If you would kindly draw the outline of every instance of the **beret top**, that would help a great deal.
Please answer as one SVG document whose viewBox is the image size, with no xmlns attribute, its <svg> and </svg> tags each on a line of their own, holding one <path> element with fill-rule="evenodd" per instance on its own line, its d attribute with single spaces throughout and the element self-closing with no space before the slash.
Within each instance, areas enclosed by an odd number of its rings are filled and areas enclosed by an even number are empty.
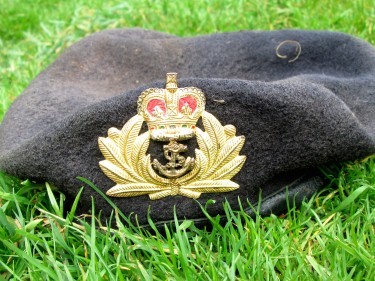
<svg viewBox="0 0 375 281">
<path fill-rule="evenodd" d="M 120 130 L 129 119 L 137 114 L 137 101 L 140 94 L 148 88 L 164 88 L 166 72 L 178 72 L 178 87 L 197 87 L 205 93 L 206 110 L 215 116 L 223 125 L 232 124 L 238 129 L 236 134 L 245 136 L 246 140 L 240 153 L 248 159 L 233 180 L 240 185 L 239 189 L 224 193 L 204 193 L 197 200 L 180 196 L 171 196 L 151 201 L 147 195 L 125 198 L 110 198 L 125 214 L 133 214 L 140 224 L 147 224 L 147 213 L 156 222 L 172 221 L 175 208 L 178 217 L 200 221 L 205 217 L 198 203 L 205 204 L 210 198 L 217 202 L 207 207 L 211 214 L 223 214 L 223 204 L 226 200 L 236 209 L 241 204 L 247 209 L 248 203 L 257 204 L 260 191 L 262 199 L 261 213 L 279 213 L 285 210 L 286 193 L 298 203 L 305 197 L 311 197 L 324 183 L 318 167 L 331 163 L 359 159 L 375 153 L 375 50 L 370 44 L 346 34 L 323 31 L 284 30 L 278 31 L 245 31 L 183 38 L 163 33 L 140 29 L 117 29 L 96 33 L 85 38 L 70 47 L 51 65 L 38 76 L 11 106 L 0 126 L 0 169 L 17 177 L 52 183 L 72 199 L 83 184 L 77 177 L 85 177 L 105 192 L 115 184 L 101 170 L 98 163 L 104 159 L 98 147 L 98 138 L 107 136 L 109 128 L 114 127 Z M 90 188 L 85 188 L 80 201 L 79 211 L 85 213 L 91 209 L 91 196 L 104 217 L 110 217 L 112 208 L 100 195 Z M 152 157 L 163 158 L 160 145 L 152 143 L 148 151 Z M 187 146 L 196 147 L 194 140 L 189 140 Z"/>
</svg>

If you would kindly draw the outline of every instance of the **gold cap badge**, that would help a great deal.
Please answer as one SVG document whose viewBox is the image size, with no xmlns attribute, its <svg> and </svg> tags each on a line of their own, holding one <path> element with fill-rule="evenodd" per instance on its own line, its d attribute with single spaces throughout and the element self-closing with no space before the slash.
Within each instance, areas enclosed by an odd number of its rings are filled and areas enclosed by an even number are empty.
<svg viewBox="0 0 375 281">
<path fill-rule="evenodd" d="M 235 136 L 236 128 L 232 125 L 222 126 L 218 120 L 211 114 L 205 111 L 205 95 L 200 89 L 193 87 L 177 88 L 177 73 L 167 73 L 166 89 L 153 88 L 143 91 L 138 100 L 138 114 L 130 119 L 121 130 L 114 128 L 109 129 L 107 138 L 99 137 L 99 147 L 105 159 L 99 162 L 102 171 L 117 184 L 107 191 L 107 195 L 117 197 L 129 197 L 143 195 L 149 195 L 149 199 L 160 199 L 172 195 L 180 195 L 192 198 L 197 198 L 203 193 L 230 192 L 240 187 L 230 179 L 239 172 L 247 158 L 239 153 L 246 139 L 242 136 Z M 151 160 L 150 153 L 146 155 L 150 140 L 168 142 L 163 148 L 165 157 L 169 162 L 163 166 L 157 159 Z M 196 137 L 199 149 L 195 149 L 195 159 L 181 155 L 187 151 L 187 146 L 177 142 Z M 201 116 L 205 132 L 196 127 L 197 121 Z M 143 121 L 147 123 L 148 131 L 139 135 Z"/>
</svg>

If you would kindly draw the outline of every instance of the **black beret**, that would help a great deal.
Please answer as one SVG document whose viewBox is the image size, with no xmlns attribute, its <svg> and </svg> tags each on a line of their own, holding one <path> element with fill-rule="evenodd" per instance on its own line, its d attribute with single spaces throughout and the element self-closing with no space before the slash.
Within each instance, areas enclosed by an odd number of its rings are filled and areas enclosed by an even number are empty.
<svg viewBox="0 0 375 281">
<path fill-rule="evenodd" d="M 233 191 L 222 193 L 203 193 L 197 200 L 178 195 L 151 201 L 147 195 L 111 199 L 127 215 L 133 213 L 141 225 L 147 223 L 147 212 L 155 222 L 172 221 L 175 207 L 178 217 L 201 221 L 204 216 L 198 203 L 205 204 L 210 198 L 217 202 L 207 207 L 210 214 L 223 214 L 223 203 L 227 200 L 235 210 L 241 204 L 251 212 L 248 203 L 257 204 L 261 192 L 262 201 L 261 214 L 284 212 L 286 195 L 300 203 L 304 197 L 310 197 L 325 184 L 318 168 L 326 164 L 362 158 L 375 153 L 375 49 L 367 43 L 348 35 L 333 32 L 288 30 L 267 32 L 245 31 L 184 38 L 142 29 L 119 29 L 100 32 L 89 36 L 69 48 L 50 66 L 38 76 L 11 106 L 0 127 L 0 169 L 17 177 L 52 183 L 72 199 L 83 184 L 77 177 L 84 177 L 105 192 L 116 184 L 101 171 L 98 162 L 105 160 L 98 146 L 98 138 L 107 136 L 109 128 L 114 127 L 120 130 L 128 120 L 137 114 L 137 101 L 140 94 L 148 88 L 164 88 L 166 72 L 178 72 L 178 87 L 197 87 L 205 93 L 207 110 L 224 125 L 231 124 L 236 127 L 236 134 L 245 136 L 246 140 L 240 154 L 247 158 L 243 168 L 231 179 L 241 187 Z M 109 217 L 113 208 L 93 189 L 85 187 L 78 211 L 86 214 L 91 208 L 91 196 L 95 201 L 96 209 L 102 210 L 102 217 Z M 150 144 L 149 151 L 153 158 L 163 158 L 158 142 Z M 194 140 L 189 140 L 187 146 L 195 148 Z"/>
</svg>

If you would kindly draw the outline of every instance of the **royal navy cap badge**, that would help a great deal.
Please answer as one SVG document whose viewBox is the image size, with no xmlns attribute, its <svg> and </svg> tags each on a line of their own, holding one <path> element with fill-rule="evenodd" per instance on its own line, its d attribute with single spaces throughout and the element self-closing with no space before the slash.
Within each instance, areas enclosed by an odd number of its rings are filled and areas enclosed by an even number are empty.
<svg viewBox="0 0 375 281">
<path fill-rule="evenodd" d="M 143 91 L 138 99 L 138 114 L 130 119 L 121 130 L 114 128 L 108 129 L 108 137 L 99 137 L 99 148 L 105 159 L 99 162 L 101 170 L 117 184 L 107 191 L 107 195 L 115 197 L 127 197 L 147 195 L 153 200 L 175 195 L 197 198 L 203 193 L 211 193 L 228 192 L 238 189 L 239 185 L 230 179 L 239 172 L 247 157 L 239 154 L 245 142 L 244 136 L 235 136 L 236 128 L 232 125 L 222 126 L 219 120 L 205 110 L 205 95 L 200 89 L 193 87 L 177 88 L 177 73 L 167 73 L 166 89 L 152 88 Z M 150 154 L 146 154 L 151 140 L 167 142 L 163 147 L 165 157 L 169 162 L 163 166 L 156 158 L 152 162 Z M 196 137 L 199 149 L 195 149 L 195 158 L 182 156 L 187 150 L 187 145 L 177 142 Z M 141 128 L 144 120 L 147 124 L 148 130 L 140 135 Z M 205 132 L 195 126 L 201 117 Z"/>
</svg>

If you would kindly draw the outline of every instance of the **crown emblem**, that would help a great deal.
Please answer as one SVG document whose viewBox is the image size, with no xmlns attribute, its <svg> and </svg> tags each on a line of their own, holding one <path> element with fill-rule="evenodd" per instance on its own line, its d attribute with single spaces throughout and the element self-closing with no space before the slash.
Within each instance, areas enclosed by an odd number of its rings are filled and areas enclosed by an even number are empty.
<svg viewBox="0 0 375 281">
<path fill-rule="evenodd" d="M 203 92 L 199 89 L 194 87 L 177 88 L 177 73 L 167 73 L 166 89 L 152 88 L 142 92 L 138 100 L 138 114 L 142 116 L 146 122 L 151 133 L 151 139 L 161 141 L 167 141 L 171 139 L 184 140 L 194 137 L 195 133 L 196 124 L 205 108 L 205 97 Z"/>
<path fill-rule="evenodd" d="M 108 138 L 100 137 L 98 143 L 105 160 L 99 162 L 100 167 L 105 175 L 117 184 L 107 191 L 107 195 L 117 197 L 128 197 L 146 195 L 153 200 L 176 195 L 197 198 L 203 193 L 229 192 L 238 189 L 239 185 L 231 180 L 241 169 L 246 159 L 244 155 L 238 155 L 245 142 L 244 136 L 236 136 L 236 128 L 232 125 L 223 125 L 211 114 L 205 111 L 205 95 L 200 89 L 193 87 L 177 88 L 177 73 L 167 73 L 166 89 L 153 88 L 143 91 L 138 100 L 137 115 L 128 120 L 121 130 L 114 128 L 108 129 Z M 151 160 L 151 155 L 147 151 L 151 140 L 167 143 L 163 145 L 164 155 L 168 162 L 164 165 L 156 159 Z M 196 137 L 199 148 L 195 149 L 195 157 L 184 156 L 187 146 L 177 141 L 190 139 Z M 148 124 L 148 131 L 140 134 L 141 128 L 144 121 Z M 205 131 L 195 126 L 201 117 Z"/>
</svg>

